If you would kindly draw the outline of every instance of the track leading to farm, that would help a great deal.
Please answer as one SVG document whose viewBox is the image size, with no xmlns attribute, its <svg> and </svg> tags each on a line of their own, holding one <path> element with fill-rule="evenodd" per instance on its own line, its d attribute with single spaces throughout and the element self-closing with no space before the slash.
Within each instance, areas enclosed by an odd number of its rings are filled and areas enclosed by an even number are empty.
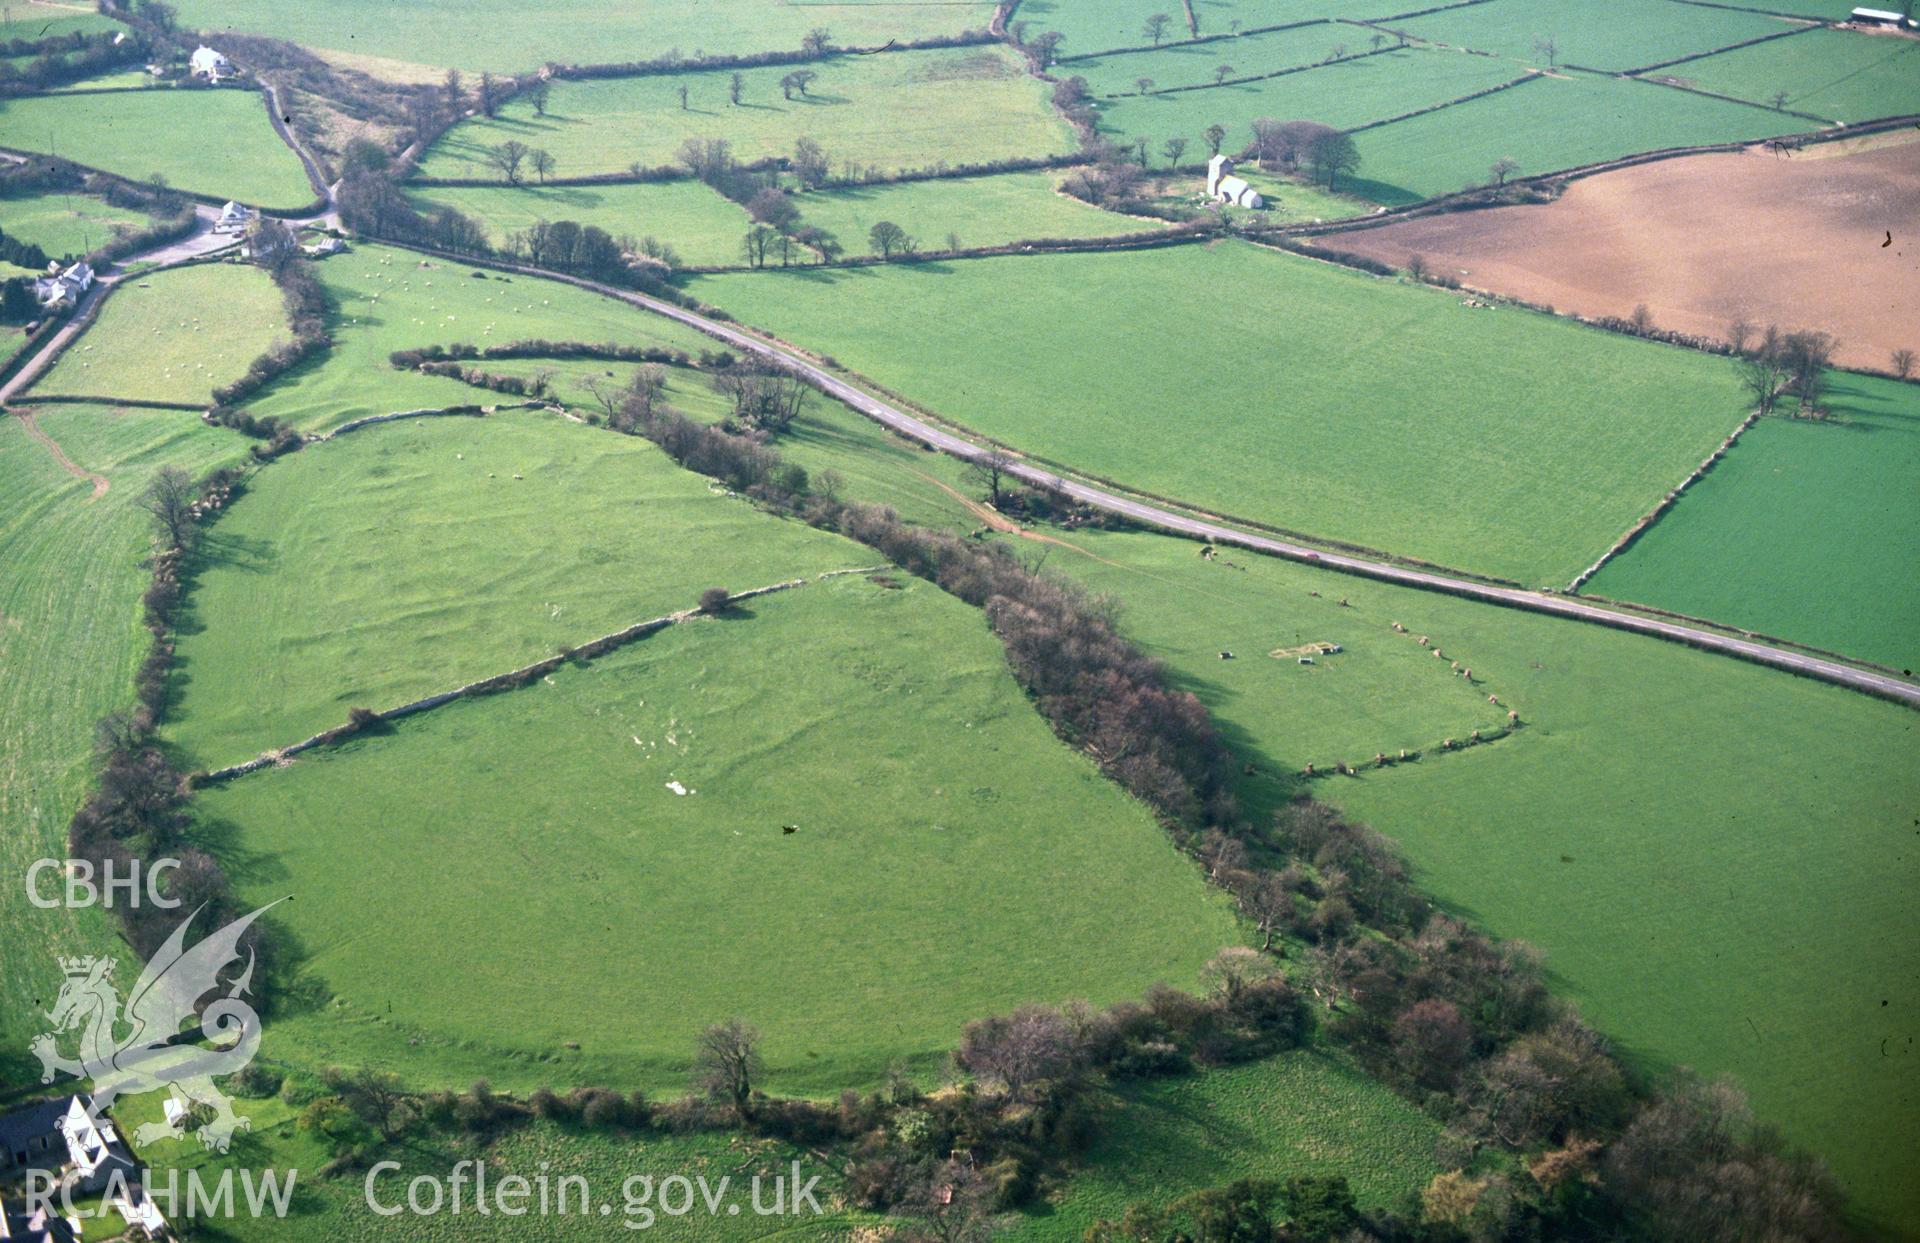
<svg viewBox="0 0 1920 1243">
<path fill-rule="evenodd" d="M 103 475 L 86 470 L 74 462 L 54 440 L 41 429 L 31 410 L 22 410 L 13 412 L 28 434 L 45 448 L 64 471 L 78 479 L 90 482 L 92 486 L 92 500 L 97 500 L 108 492 L 110 485 L 109 480 Z"/>
</svg>

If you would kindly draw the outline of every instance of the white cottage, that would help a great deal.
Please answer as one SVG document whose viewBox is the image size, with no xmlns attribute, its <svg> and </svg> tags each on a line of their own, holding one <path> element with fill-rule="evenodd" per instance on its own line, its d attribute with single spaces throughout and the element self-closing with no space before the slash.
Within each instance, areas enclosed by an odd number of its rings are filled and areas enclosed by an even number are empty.
<svg viewBox="0 0 1920 1243">
<path fill-rule="evenodd" d="M 230 201 L 225 204 L 219 217 L 214 226 L 214 231 L 220 233 L 239 234 L 244 233 L 255 218 L 255 212 L 236 201 Z"/>
<path fill-rule="evenodd" d="M 50 265 L 47 274 L 34 282 L 34 292 L 37 300 L 44 308 L 61 309 L 73 306 L 91 288 L 96 274 L 85 261 L 78 261 L 62 271 L 57 263 Z"/>
<path fill-rule="evenodd" d="M 1225 154 L 1215 154 L 1208 163 L 1207 193 L 1213 201 L 1256 210 L 1264 206 L 1263 198 L 1249 183 L 1233 174 L 1234 164 Z"/>
<path fill-rule="evenodd" d="M 213 81 L 232 76 L 235 72 L 231 63 L 223 54 L 208 46 L 200 45 L 192 54 L 189 60 L 190 73 L 196 77 L 203 77 Z"/>
</svg>

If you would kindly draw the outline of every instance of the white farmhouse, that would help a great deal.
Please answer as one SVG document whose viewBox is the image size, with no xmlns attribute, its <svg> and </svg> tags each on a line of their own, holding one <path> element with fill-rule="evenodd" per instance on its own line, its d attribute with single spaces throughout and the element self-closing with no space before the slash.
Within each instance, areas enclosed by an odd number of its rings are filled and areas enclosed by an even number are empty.
<svg viewBox="0 0 1920 1243">
<path fill-rule="evenodd" d="M 1233 175 L 1233 161 L 1224 154 L 1215 154 L 1208 163 L 1207 193 L 1213 201 L 1256 210 L 1264 206 L 1263 198 L 1247 181 Z"/>
<path fill-rule="evenodd" d="M 47 274 L 34 282 L 35 299 L 44 307 L 60 310 L 73 306 L 91 288 L 96 274 L 85 261 L 78 261 L 62 271 L 57 263 L 50 265 Z"/>
<path fill-rule="evenodd" d="M 224 206 L 221 213 L 214 226 L 215 233 L 240 234 L 245 233 L 255 217 L 255 213 L 247 207 L 234 201 L 229 201 Z"/>
<path fill-rule="evenodd" d="M 211 81 L 217 81 L 223 78 L 232 76 L 235 72 L 231 63 L 223 54 L 208 46 L 200 45 L 192 54 L 189 60 L 190 71 L 193 76 L 206 78 Z"/>
</svg>

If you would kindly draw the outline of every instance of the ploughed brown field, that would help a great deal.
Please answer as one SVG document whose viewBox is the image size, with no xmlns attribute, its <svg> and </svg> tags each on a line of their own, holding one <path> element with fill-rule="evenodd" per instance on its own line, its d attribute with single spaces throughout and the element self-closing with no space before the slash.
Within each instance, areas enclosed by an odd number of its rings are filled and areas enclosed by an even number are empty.
<svg viewBox="0 0 1920 1243">
<path fill-rule="evenodd" d="M 1920 349 L 1920 132 L 1837 142 L 1778 157 L 1755 146 L 1742 153 L 1690 156 L 1578 179 L 1555 203 L 1440 215 L 1325 238 L 1326 244 L 1402 267 L 1416 254 L 1472 288 L 1522 298 L 1586 316 L 1626 316 L 1645 303 L 1658 327 L 1719 338 L 1736 319 L 1826 330 L 1840 339 L 1839 364 L 1885 370 L 1895 348 Z"/>
</svg>

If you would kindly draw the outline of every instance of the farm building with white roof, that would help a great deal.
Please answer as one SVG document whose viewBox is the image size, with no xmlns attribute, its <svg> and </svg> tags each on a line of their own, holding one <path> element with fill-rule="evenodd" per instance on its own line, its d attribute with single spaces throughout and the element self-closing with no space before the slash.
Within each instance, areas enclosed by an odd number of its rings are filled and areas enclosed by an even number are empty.
<svg viewBox="0 0 1920 1243">
<path fill-rule="evenodd" d="M 222 53 L 206 45 L 200 45 L 191 55 L 189 62 L 190 71 L 193 76 L 204 77 L 214 81 L 233 75 L 234 71 L 232 64 Z"/>
<path fill-rule="evenodd" d="M 1213 201 L 1251 209 L 1260 209 L 1264 204 L 1262 197 L 1247 181 L 1232 174 L 1234 166 L 1232 160 L 1223 154 L 1215 154 L 1208 164 L 1207 193 Z"/>
</svg>

